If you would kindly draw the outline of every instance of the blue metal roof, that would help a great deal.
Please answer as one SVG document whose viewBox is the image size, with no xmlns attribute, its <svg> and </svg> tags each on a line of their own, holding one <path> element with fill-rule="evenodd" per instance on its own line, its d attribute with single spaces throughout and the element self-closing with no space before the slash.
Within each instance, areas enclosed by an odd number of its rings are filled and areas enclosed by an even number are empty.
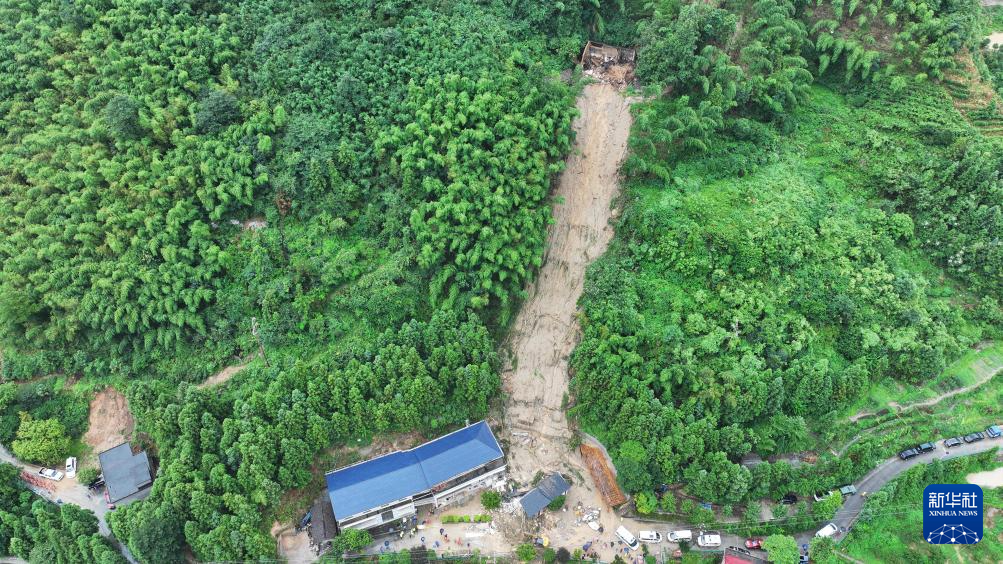
<svg viewBox="0 0 1003 564">
<path fill-rule="evenodd" d="M 398 500 L 406 498 L 428 490 L 434 486 L 503 456 L 502 451 L 488 425 L 482 421 L 409 450 L 396 452 L 330 472 L 326 476 L 327 487 L 335 517 L 340 520 Z"/>
<path fill-rule="evenodd" d="M 541 481 L 538 486 L 526 494 L 519 500 L 528 518 L 532 518 L 539 514 L 544 508 L 556 498 L 567 493 L 571 486 L 560 473 L 555 472 Z"/>
</svg>

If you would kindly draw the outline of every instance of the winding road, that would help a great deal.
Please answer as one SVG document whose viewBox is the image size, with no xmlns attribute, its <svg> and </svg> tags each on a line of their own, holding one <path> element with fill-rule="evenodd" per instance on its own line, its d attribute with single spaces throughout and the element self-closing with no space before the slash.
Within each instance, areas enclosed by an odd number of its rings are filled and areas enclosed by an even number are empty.
<svg viewBox="0 0 1003 564">
<path fill-rule="evenodd" d="M 843 505 L 831 521 L 839 527 L 839 533 L 834 537 L 837 542 L 843 540 L 858 518 L 863 508 L 867 496 L 877 491 L 909 469 L 921 464 L 927 464 L 937 460 L 946 460 L 986 452 L 1003 446 L 1003 440 L 996 438 L 981 441 L 952 448 L 948 451 L 943 445 L 943 440 L 938 440 L 934 451 L 904 461 L 896 457 L 888 459 L 855 483 L 857 494 L 846 497 Z M 795 536 L 800 544 L 808 543 L 814 537 L 814 531 L 806 531 Z"/>
</svg>

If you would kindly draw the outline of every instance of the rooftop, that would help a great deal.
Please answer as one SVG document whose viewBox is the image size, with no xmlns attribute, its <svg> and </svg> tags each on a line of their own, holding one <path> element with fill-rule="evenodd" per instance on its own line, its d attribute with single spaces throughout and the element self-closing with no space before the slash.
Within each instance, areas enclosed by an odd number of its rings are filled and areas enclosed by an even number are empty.
<svg viewBox="0 0 1003 564">
<path fill-rule="evenodd" d="M 334 514 L 340 520 L 431 489 L 435 486 L 502 457 L 503 453 L 488 425 L 481 421 L 406 451 L 395 452 L 326 473 L 326 482 Z"/>
<path fill-rule="evenodd" d="M 101 468 L 111 503 L 116 502 L 134 495 L 147 486 L 152 483 L 151 473 L 149 461 L 145 450 L 133 455 L 130 443 L 124 443 L 103 452 L 98 455 Z"/>
<path fill-rule="evenodd" d="M 522 507 L 527 516 L 531 518 L 536 516 L 552 501 L 556 498 L 567 493 L 571 486 L 560 473 L 555 472 L 542 480 L 535 488 L 531 490 L 519 500 Z"/>
</svg>

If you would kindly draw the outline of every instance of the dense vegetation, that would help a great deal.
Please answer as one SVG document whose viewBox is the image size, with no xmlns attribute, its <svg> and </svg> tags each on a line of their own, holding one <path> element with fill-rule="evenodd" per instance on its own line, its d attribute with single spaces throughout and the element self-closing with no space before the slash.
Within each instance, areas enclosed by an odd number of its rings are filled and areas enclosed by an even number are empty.
<svg viewBox="0 0 1003 564">
<path fill-rule="evenodd" d="M 965 71 L 961 62 L 980 46 L 977 5 L 968 2 L 926 5 L 843 3 L 803 7 L 767 1 L 719 5 L 663 3 L 640 25 L 639 77 L 658 86 L 655 99 L 639 104 L 627 169 L 627 202 L 612 249 L 590 269 L 583 298 L 585 335 L 574 357 L 577 416 L 611 448 L 624 487 L 643 492 L 660 483 L 687 482 L 690 495 L 727 505 L 795 491 L 805 494 L 856 478 L 896 446 L 863 440 L 841 457 L 823 457 L 818 466 L 792 469 L 786 462 L 745 467 L 738 463 L 746 454 L 783 454 L 826 445 L 835 435 L 835 423 L 871 385 L 888 380 L 910 386 L 931 381 L 968 347 L 1000 334 L 1000 176 L 1003 171 L 999 141 L 983 136 L 956 110 L 944 89 L 928 79 Z M 857 45 L 863 36 L 889 39 L 885 45 Z M 886 32 L 858 35 L 869 23 Z"/>
<path fill-rule="evenodd" d="M 252 559 L 275 554 L 263 517 L 285 491 L 307 485 L 315 454 L 347 440 L 393 430 L 439 432 L 483 415 L 499 384 L 492 331 L 504 326 L 541 261 L 551 182 L 570 146 L 574 88 L 557 76 L 609 10 L 600 2 L 393 2 L 249 0 L 238 2 L 7 1 L 0 3 L 0 321 L 1 377 L 26 381 L 56 371 L 137 384 L 128 393 L 141 430 L 153 438 L 162 467 L 151 498 L 114 513 L 113 529 L 145 563 L 178 560 L 183 542 L 202 560 Z M 66 453 L 66 440 L 50 436 L 61 425 L 71 439 L 83 432 L 78 409 L 56 414 L 63 391 L 34 396 L 28 381 L 0 406 L 0 440 L 46 463 Z M 224 364 L 262 349 L 267 357 L 246 371 L 226 396 L 177 384 L 199 381 Z"/>
<path fill-rule="evenodd" d="M 17 556 L 33 564 L 47 564 L 57 562 L 70 562 L 86 564 L 119 564 L 127 561 L 98 531 L 97 518 L 90 512 L 70 504 L 57 505 L 41 499 L 26 488 L 18 479 L 19 470 L 10 464 L 0 464 L 0 556 Z"/>
<path fill-rule="evenodd" d="M 569 149 L 577 75 L 559 79 L 586 38 L 639 46 L 638 76 L 649 97 L 635 106 L 624 210 L 611 251 L 590 269 L 582 302 L 584 337 L 574 356 L 575 417 L 610 447 L 623 485 L 651 512 L 659 505 L 650 491 L 657 483 L 685 481 L 690 495 L 728 505 L 816 490 L 855 478 L 896 445 L 863 439 L 840 457 L 823 456 L 817 466 L 739 465 L 742 456 L 780 454 L 827 444 L 842 413 L 874 385 L 923 386 L 974 343 L 1001 336 L 1003 145 L 988 137 L 1003 120 L 994 98 L 958 113 L 966 73 L 975 70 L 990 84 L 1003 85 L 1003 53 L 983 48 L 984 18 L 974 0 L 757 2 L 459 0 L 210 1 L 0 0 L 0 379 L 0 441 L 25 459 L 56 463 L 86 430 L 86 397 L 65 384 L 69 375 L 120 383 L 161 464 L 150 498 L 113 512 L 111 528 L 141 562 L 181 562 L 187 545 L 198 560 L 252 560 L 276 553 L 267 525 L 286 493 L 309 484 L 320 452 L 389 430 L 439 433 L 486 414 L 499 387 L 497 343 L 542 259 L 551 185 Z M 34 561 L 116 561 L 87 513 L 34 500 L 25 491 L 7 488 L 0 516 L 0 549 Z M 768 534 L 807 528 L 835 508 L 800 504 L 779 526 L 736 525 Z M 221 391 L 193 386 L 223 365 L 265 353 Z M 690 499 L 679 512 L 704 517 Z"/>
<path fill-rule="evenodd" d="M 59 378 L 47 378 L 18 384 L 13 382 L 0 383 L 0 444 L 8 445 L 19 458 L 33 462 L 56 463 L 69 452 L 71 439 L 78 439 L 86 430 L 88 415 L 88 403 L 82 395 L 67 389 L 66 380 Z"/>
</svg>

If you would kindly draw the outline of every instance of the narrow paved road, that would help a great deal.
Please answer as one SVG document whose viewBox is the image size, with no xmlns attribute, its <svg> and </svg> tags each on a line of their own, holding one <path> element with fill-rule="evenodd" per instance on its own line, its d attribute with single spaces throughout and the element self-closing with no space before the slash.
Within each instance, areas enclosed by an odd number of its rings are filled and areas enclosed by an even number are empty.
<svg viewBox="0 0 1003 564">
<path fill-rule="evenodd" d="M 944 460 L 985 452 L 1003 446 L 1003 440 L 996 438 L 951 448 L 949 452 L 943 447 L 943 440 L 937 440 L 935 451 L 904 461 L 896 457 L 887 460 L 855 483 L 857 494 L 846 497 L 843 507 L 836 514 L 832 522 L 838 526 L 840 531 L 835 538 L 837 542 L 843 540 L 860 515 L 867 496 L 874 493 L 907 470 L 921 464 L 927 464 L 937 459 Z M 795 536 L 800 544 L 808 543 L 813 538 L 815 531 L 807 531 Z"/>
</svg>

